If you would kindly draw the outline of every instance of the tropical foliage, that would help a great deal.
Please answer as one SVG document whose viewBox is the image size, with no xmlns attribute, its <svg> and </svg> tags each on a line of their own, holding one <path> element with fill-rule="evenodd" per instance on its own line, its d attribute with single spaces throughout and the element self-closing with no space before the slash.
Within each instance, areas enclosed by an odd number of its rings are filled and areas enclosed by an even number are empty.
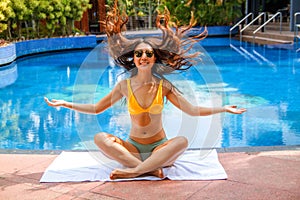
<svg viewBox="0 0 300 200">
<path fill-rule="evenodd" d="M 195 20 L 197 21 L 197 25 L 204 26 L 226 25 L 230 25 L 235 22 L 238 18 L 242 16 L 241 7 L 244 0 L 180 0 L 182 1 L 174 0 L 165 0 L 164 4 L 168 9 L 173 17 L 173 20 L 180 24 L 187 24 L 191 16 L 191 12 L 193 12 Z"/>
<path fill-rule="evenodd" d="M 55 35 L 69 35 L 73 33 L 74 29 L 74 21 L 80 20 L 85 10 L 91 7 L 88 0 L 1 0 L 0 5 L 0 29 L 1 37 L 3 37 L 10 40 L 14 38 L 19 39 L 22 37 L 29 38 L 45 37 L 46 36 L 51 37 Z"/>
<path fill-rule="evenodd" d="M 8 28 L 8 19 L 14 17 L 15 17 L 14 13 L 11 7 L 10 5 L 9 7 L 10 0 L 1 0 L 0 3 L 0 33 Z"/>
<path fill-rule="evenodd" d="M 75 34 L 74 21 L 80 20 L 84 11 L 92 7 L 88 0 L 0 0 L 0 38 L 10 40 L 23 38 L 28 39 L 33 38 L 48 37 Z M 171 20 L 179 25 L 188 24 L 192 14 L 197 22 L 197 25 L 203 26 L 218 25 L 231 25 L 242 15 L 241 10 L 241 6 L 244 0 L 118 0 L 120 10 L 124 11 L 129 16 L 136 20 L 141 17 L 147 20 L 148 28 L 152 28 L 154 20 L 158 10 L 166 8 L 170 11 L 172 18 Z M 112 5 L 115 0 L 106 0 L 107 5 Z"/>
<path fill-rule="evenodd" d="M 172 20 L 178 23 L 179 25 L 188 24 L 191 17 L 191 10 L 194 14 L 194 17 L 197 22 L 197 25 L 204 25 L 208 26 L 213 25 L 229 25 L 233 23 L 242 15 L 241 10 L 241 6 L 245 0 L 157 0 L 153 1 L 149 0 L 119 0 L 119 5 L 125 10 L 128 16 L 149 16 L 149 22 L 154 20 L 150 20 L 153 14 L 157 10 L 163 10 L 166 6 L 171 14 Z M 114 0 L 109 0 L 107 4 L 112 4 Z"/>
<path fill-rule="evenodd" d="M 140 17 L 148 17 L 149 24 L 149 28 L 153 27 L 152 26 L 152 23 L 154 16 L 152 15 L 156 13 L 157 6 L 162 5 L 161 0 L 120 0 L 118 1 L 120 9 L 120 10 L 124 11 L 129 17 L 133 17 L 136 19 L 138 19 Z M 114 2 L 114 0 L 107 0 L 107 3 L 110 8 Z"/>
</svg>

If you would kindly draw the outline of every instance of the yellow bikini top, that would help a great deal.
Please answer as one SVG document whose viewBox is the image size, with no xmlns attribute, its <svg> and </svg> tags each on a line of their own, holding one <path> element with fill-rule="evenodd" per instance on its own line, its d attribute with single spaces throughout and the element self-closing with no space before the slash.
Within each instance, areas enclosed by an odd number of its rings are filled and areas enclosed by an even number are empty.
<svg viewBox="0 0 300 200">
<path fill-rule="evenodd" d="M 128 95 L 128 110 L 130 114 L 134 115 L 146 112 L 148 112 L 152 114 L 159 114 L 162 112 L 163 108 L 163 101 L 162 90 L 162 86 L 163 80 L 161 80 L 158 88 L 156 96 L 153 101 L 151 105 L 147 108 L 142 108 L 137 101 L 132 91 L 130 83 L 130 79 L 127 79 Z"/>
</svg>

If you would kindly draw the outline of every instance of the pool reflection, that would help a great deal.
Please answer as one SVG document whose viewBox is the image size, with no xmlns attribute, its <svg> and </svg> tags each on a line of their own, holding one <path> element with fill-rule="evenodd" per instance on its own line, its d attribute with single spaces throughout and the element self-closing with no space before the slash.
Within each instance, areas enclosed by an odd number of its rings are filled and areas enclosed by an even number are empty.
<svg viewBox="0 0 300 200">
<path fill-rule="evenodd" d="M 130 127 L 126 106 L 120 102 L 112 108 L 97 116 L 81 114 L 62 108 L 58 110 L 47 106 L 43 100 L 44 95 L 50 98 L 61 98 L 69 101 L 88 102 L 94 102 L 105 96 L 118 81 L 116 77 L 124 71 L 120 68 L 108 65 L 107 52 L 100 50 L 90 55 L 91 50 L 84 50 L 34 56 L 18 60 L 8 67 L 0 68 L 0 149 L 81 149 L 92 146 L 94 134 L 100 131 L 110 132 L 126 139 Z M 249 111 L 241 115 L 234 115 L 226 114 L 222 126 L 222 137 L 217 145 L 224 147 L 257 146 L 291 145 L 300 144 L 300 111 L 299 90 L 300 86 L 299 77 L 299 54 L 293 54 L 287 51 L 279 51 L 263 49 L 255 50 L 275 64 L 276 68 L 265 65 L 258 65 L 256 61 L 250 62 L 237 53 L 233 55 L 228 49 L 219 48 L 208 49 L 222 75 L 223 81 L 210 85 L 209 90 L 206 82 L 196 81 L 200 77 L 192 73 L 182 77 L 192 81 L 187 84 L 178 83 L 178 87 L 192 86 L 197 100 L 201 103 L 209 103 L 209 95 L 213 95 L 217 98 L 224 96 L 222 104 L 236 104 L 242 107 L 246 107 Z M 210 118 L 202 118 L 197 129 L 206 130 L 205 124 L 210 122 Z M 176 129 L 180 121 L 172 120 L 167 126 Z M 88 55 L 93 57 L 86 62 L 86 67 L 80 66 Z M 178 113 L 173 110 L 164 114 L 171 115 L 176 118 Z M 209 66 L 203 69 L 209 71 Z M 167 105 L 166 109 L 173 109 Z M 186 88 L 182 88 L 185 94 Z M 237 59 L 241 60 L 238 64 Z"/>
</svg>

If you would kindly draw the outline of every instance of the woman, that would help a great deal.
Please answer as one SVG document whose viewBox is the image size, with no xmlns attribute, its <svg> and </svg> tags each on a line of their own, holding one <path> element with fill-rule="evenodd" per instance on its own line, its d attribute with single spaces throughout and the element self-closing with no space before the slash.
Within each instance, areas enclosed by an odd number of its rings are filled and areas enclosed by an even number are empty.
<svg viewBox="0 0 300 200">
<path fill-rule="evenodd" d="M 190 58 L 194 58 L 197 54 L 190 55 L 186 55 L 187 51 L 182 49 L 183 43 L 191 45 L 188 39 L 183 42 L 181 36 L 183 31 L 174 33 L 168 26 L 163 26 L 159 23 L 163 17 L 166 24 L 168 24 L 169 14 L 158 15 L 157 25 L 163 32 L 163 37 L 160 41 L 156 38 L 130 40 L 123 37 L 121 33 L 122 28 L 127 20 L 121 17 L 116 7 L 113 11 L 109 14 L 105 23 L 108 39 L 110 54 L 114 59 L 118 65 L 122 66 L 126 69 L 131 71 L 132 75 L 129 79 L 123 80 L 118 83 L 109 94 L 95 104 L 78 104 L 61 100 L 45 100 L 49 106 L 58 107 L 63 107 L 90 114 L 98 114 L 104 111 L 118 101 L 125 97 L 127 101 L 128 110 L 131 118 L 131 129 L 129 135 L 129 139 L 125 141 L 111 134 L 105 133 L 97 133 L 94 138 L 95 143 L 105 155 L 117 161 L 127 168 L 123 169 L 116 169 L 112 171 L 110 177 L 111 179 L 136 177 L 142 175 L 153 175 L 162 178 L 164 177 L 162 168 L 173 164 L 178 157 L 185 151 L 188 146 L 188 142 L 186 138 L 182 136 L 178 136 L 168 140 L 165 133 L 162 123 L 162 112 L 164 105 L 165 99 L 169 101 L 184 112 L 193 116 L 203 116 L 226 112 L 240 114 L 246 111 L 245 109 L 237 109 L 236 106 L 227 106 L 214 108 L 210 108 L 195 106 L 188 102 L 174 86 L 168 80 L 164 78 L 163 74 L 171 72 L 175 70 L 185 70 L 191 66 Z"/>
</svg>

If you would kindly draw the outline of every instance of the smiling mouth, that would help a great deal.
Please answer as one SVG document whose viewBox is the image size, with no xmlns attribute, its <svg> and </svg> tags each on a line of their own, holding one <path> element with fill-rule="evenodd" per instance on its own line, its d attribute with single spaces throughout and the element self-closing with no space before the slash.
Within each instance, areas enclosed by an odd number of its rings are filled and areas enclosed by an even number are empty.
<svg viewBox="0 0 300 200">
<path fill-rule="evenodd" d="M 140 62 L 140 65 L 148 65 L 149 63 L 150 62 L 142 61 L 144 62 Z"/>
</svg>

